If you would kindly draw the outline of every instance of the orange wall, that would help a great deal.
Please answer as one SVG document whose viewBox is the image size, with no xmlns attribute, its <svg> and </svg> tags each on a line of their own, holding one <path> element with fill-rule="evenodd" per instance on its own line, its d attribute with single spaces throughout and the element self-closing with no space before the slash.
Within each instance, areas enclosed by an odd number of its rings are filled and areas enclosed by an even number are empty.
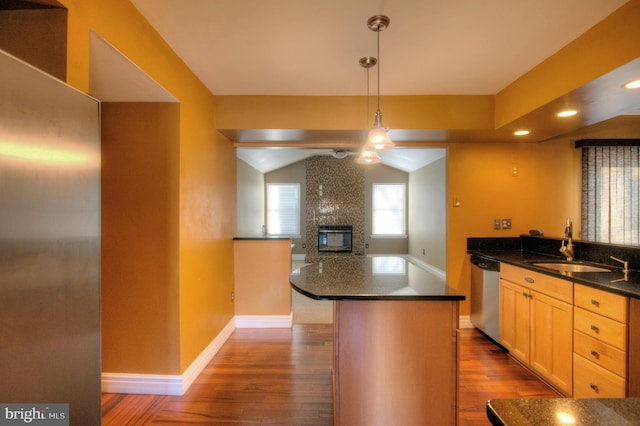
<svg viewBox="0 0 640 426">
<path fill-rule="evenodd" d="M 234 316 L 234 307 L 228 296 L 233 288 L 233 248 L 232 239 L 235 229 L 235 152 L 230 142 L 216 132 L 214 97 L 149 25 L 128 0 L 60 0 L 68 9 L 67 82 L 86 93 L 89 86 L 90 30 L 94 31 L 135 64 L 180 101 L 179 133 L 179 176 L 174 180 L 179 192 L 177 253 L 173 260 L 178 262 L 179 279 L 170 293 L 178 296 L 179 318 L 172 318 L 170 326 L 179 330 L 179 360 L 173 360 L 173 366 L 162 373 L 171 374 L 185 370 Z M 161 351 L 172 349 L 159 347 L 156 355 L 162 359 Z M 135 208 L 130 205 L 123 205 L 122 210 Z M 129 333 L 129 329 L 122 329 L 123 334 Z M 150 365 L 163 362 L 150 361 Z"/>
<path fill-rule="evenodd" d="M 101 290 L 102 366 L 104 372 L 129 372 L 155 374 L 179 374 L 179 330 L 178 287 L 179 194 L 178 187 L 179 163 L 179 103 L 103 103 L 101 116 L 102 138 L 102 167 L 101 174 L 102 210 Z"/>
<path fill-rule="evenodd" d="M 515 237 L 534 229 L 543 229 L 548 236 L 562 236 L 566 217 L 573 217 L 579 223 L 580 203 L 575 189 L 579 184 L 580 165 L 574 162 L 575 150 L 568 140 L 537 144 L 481 143 L 449 144 L 447 160 L 448 203 L 447 226 L 447 280 L 449 285 L 469 295 L 470 266 L 466 252 L 466 241 L 468 237 Z M 493 220 L 497 218 L 511 218 L 512 230 L 493 230 Z M 461 304 L 461 315 L 469 315 L 469 300 Z M 514 166 L 519 170 L 517 176 L 511 176 Z M 459 199 L 461 207 L 454 207 L 455 198 Z"/>
<path fill-rule="evenodd" d="M 364 106 L 355 99 L 317 99 L 307 109 L 299 108 L 294 121 L 280 108 L 272 108 L 273 118 L 259 107 L 243 110 L 234 105 L 217 116 L 213 97 L 138 13 L 127 0 L 60 0 L 69 10 L 68 56 L 67 63 L 68 82 L 81 90 L 87 91 L 89 79 L 89 29 L 93 30 L 131 60 L 180 101 L 179 258 L 180 371 L 184 370 L 233 316 L 233 305 L 228 298 L 233 286 L 233 247 L 231 238 L 235 229 L 235 157 L 231 143 L 213 130 L 217 119 L 219 128 L 353 128 L 353 120 L 344 117 L 364 116 Z M 466 237 L 494 235 L 491 226 L 493 217 L 512 217 L 513 231 L 500 231 L 499 236 L 516 235 L 533 227 L 542 228 L 550 235 L 559 233 L 568 214 L 576 217 L 575 154 L 567 141 L 536 145 L 479 143 L 448 144 L 448 210 L 447 273 L 452 286 L 468 291 L 469 266 L 465 251 Z M 460 99 L 417 100 L 424 112 L 446 103 L 448 112 L 439 119 L 455 123 L 457 128 L 492 127 L 488 122 L 505 123 L 577 86 L 638 56 L 640 32 L 639 21 L 640 0 L 631 0 L 622 10 L 515 82 L 495 97 L 479 97 Z M 421 128 L 416 120 L 430 115 L 421 113 L 404 124 L 408 128 Z M 395 122 L 394 114 L 383 105 L 387 125 Z M 513 179 L 510 174 L 514 161 L 518 163 L 519 176 Z M 490 188 L 483 199 L 476 192 L 482 185 Z M 454 210 L 452 202 L 454 196 L 460 196 L 462 205 Z M 458 112 L 470 109 L 480 112 L 476 117 Z M 392 102 L 412 104 L 412 99 L 388 99 Z M 446 128 L 430 121 L 431 128 Z M 594 64 L 599 55 L 604 59 L 600 64 Z M 461 314 L 469 313 L 465 302 Z M 571 73 L 582 66 L 585 72 Z M 264 126 L 266 118 L 276 120 Z M 218 107 L 230 107 L 224 101 Z M 463 106 L 453 107 L 459 100 Z"/>
</svg>

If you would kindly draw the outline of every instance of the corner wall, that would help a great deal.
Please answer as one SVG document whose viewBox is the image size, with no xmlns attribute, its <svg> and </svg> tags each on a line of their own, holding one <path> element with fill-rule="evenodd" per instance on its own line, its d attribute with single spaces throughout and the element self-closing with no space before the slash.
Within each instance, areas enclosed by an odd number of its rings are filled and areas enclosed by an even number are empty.
<svg viewBox="0 0 640 426">
<path fill-rule="evenodd" d="M 236 164 L 235 151 L 231 142 L 215 130 L 216 114 L 214 97 L 129 1 L 93 0 L 60 0 L 68 10 L 67 64 L 67 82 L 81 91 L 88 92 L 90 69 L 90 35 L 92 31 L 105 40 L 177 99 L 180 104 L 178 155 L 179 173 L 171 182 L 178 187 L 179 202 L 177 223 L 179 236 L 177 247 L 171 247 L 169 256 L 172 262 L 178 262 L 179 277 L 175 287 L 168 290 L 172 298 L 177 294 L 179 318 L 173 318 L 165 331 L 171 334 L 174 328 L 179 329 L 179 366 L 165 369 L 162 373 L 184 372 L 233 319 L 234 305 L 230 295 L 234 288 L 233 263 L 233 238 L 236 228 Z M 172 351 L 174 347 L 158 347 L 156 352 Z M 145 321 L 153 322 L 154 318 L 142 310 Z M 126 304 L 126 297 L 119 301 Z"/>
</svg>

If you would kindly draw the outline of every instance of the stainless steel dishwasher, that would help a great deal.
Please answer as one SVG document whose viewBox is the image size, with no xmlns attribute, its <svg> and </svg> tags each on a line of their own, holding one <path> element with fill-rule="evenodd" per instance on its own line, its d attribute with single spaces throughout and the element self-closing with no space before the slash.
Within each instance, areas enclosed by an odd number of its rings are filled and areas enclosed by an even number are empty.
<svg viewBox="0 0 640 426">
<path fill-rule="evenodd" d="M 487 259 L 476 255 L 471 255 L 471 287 L 470 291 L 471 319 L 472 324 L 486 335 L 499 344 L 499 262 Z"/>
</svg>

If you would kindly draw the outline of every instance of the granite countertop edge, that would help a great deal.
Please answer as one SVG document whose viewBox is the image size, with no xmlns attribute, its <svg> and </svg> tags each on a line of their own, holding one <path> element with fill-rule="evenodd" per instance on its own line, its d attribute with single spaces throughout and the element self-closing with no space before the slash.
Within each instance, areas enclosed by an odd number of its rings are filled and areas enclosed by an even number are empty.
<svg viewBox="0 0 640 426">
<path fill-rule="evenodd" d="M 627 275 L 626 280 L 621 268 L 617 268 L 607 265 L 607 268 L 612 269 L 612 272 L 598 273 L 591 272 L 587 273 L 570 272 L 565 274 L 532 265 L 533 262 L 558 261 L 564 261 L 564 258 L 543 254 L 518 250 L 468 250 L 467 253 L 477 255 L 487 259 L 509 264 L 540 273 L 576 283 L 603 290 L 624 296 L 640 299 L 640 272 L 636 271 L 630 271 Z"/>
</svg>

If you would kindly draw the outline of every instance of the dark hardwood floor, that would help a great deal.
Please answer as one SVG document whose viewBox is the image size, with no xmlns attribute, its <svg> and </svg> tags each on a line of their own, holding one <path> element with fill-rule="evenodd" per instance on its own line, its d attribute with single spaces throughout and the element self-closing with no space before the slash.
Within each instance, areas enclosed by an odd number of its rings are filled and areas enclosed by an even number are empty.
<svg viewBox="0 0 640 426">
<path fill-rule="evenodd" d="M 103 425 L 195 424 L 208 425 L 234 424 L 239 425 L 264 424 L 293 425 L 331 425 L 333 409 L 332 398 L 332 350 L 333 326 L 329 324 L 295 324 L 292 329 L 237 329 L 183 396 L 167 396 L 104 394 L 102 400 Z M 487 425 L 485 406 L 487 399 L 511 397 L 559 397 L 558 393 L 533 375 L 480 333 L 474 330 L 463 330 L 461 335 L 460 362 L 459 425 Z"/>
</svg>

